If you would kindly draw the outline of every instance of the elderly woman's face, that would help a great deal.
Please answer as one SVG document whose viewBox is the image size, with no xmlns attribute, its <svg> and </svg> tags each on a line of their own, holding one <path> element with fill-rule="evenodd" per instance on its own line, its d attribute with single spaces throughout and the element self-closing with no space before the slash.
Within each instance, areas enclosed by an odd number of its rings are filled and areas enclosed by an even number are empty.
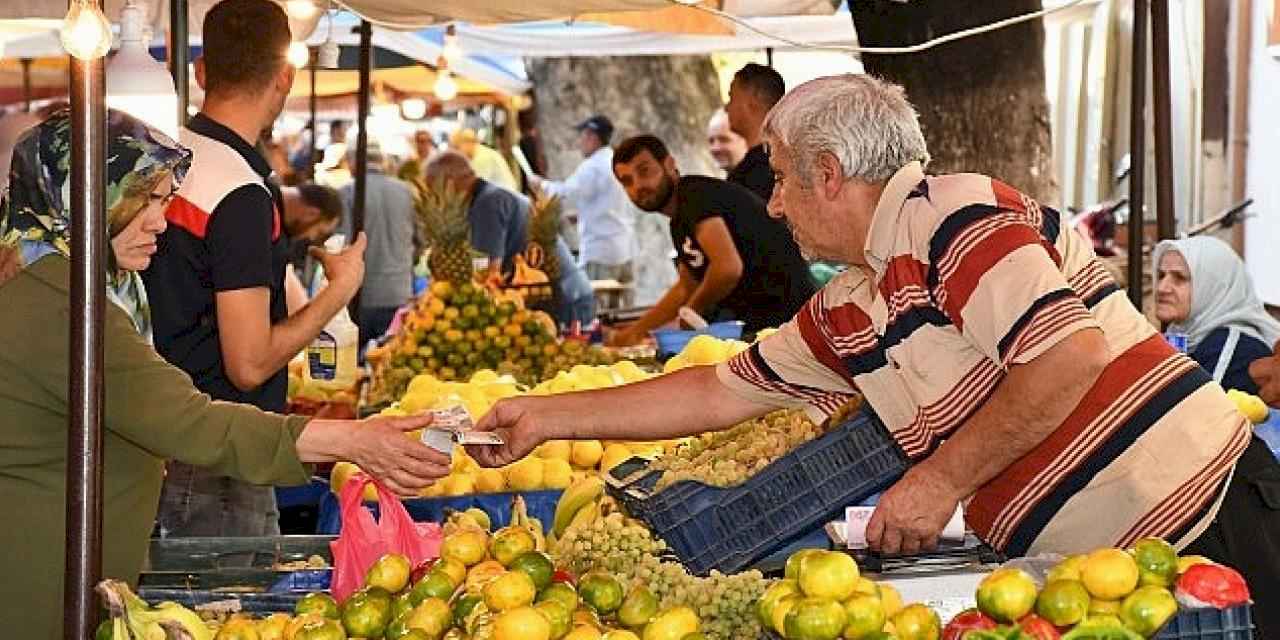
<svg viewBox="0 0 1280 640">
<path fill-rule="evenodd" d="M 1170 250 L 1163 254 L 1157 266 L 1155 288 L 1156 317 L 1163 323 L 1173 323 L 1185 321 L 1190 314 L 1192 287 L 1190 269 L 1184 258 L 1178 251 Z"/>
<path fill-rule="evenodd" d="M 157 236 L 166 229 L 165 211 L 176 190 L 176 186 L 170 177 L 160 181 L 154 189 L 148 202 L 136 216 L 117 234 L 110 240 L 117 266 L 121 269 L 129 271 L 143 271 L 148 267 L 157 247 Z"/>
</svg>

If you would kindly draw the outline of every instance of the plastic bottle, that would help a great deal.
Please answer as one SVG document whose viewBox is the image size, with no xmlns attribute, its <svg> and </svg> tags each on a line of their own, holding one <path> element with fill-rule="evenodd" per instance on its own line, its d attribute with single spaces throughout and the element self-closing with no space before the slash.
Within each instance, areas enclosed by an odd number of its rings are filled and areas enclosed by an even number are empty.
<svg viewBox="0 0 1280 640">
<path fill-rule="evenodd" d="M 306 379 L 327 387 L 346 390 L 354 385 L 358 376 L 357 360 L 359 337 L 358 327 L 350 318 L 347 308 L 343 307 L 334 316 L 306 349 L 306 365 L 304 372 Z M 345 241 L 342 235 L 333 235 L 325 244 L 326 250 L 335 253 L 341 250 Z M 319 280 L 324 277 L 322 273 L 317 276 Z"/>
</svg>

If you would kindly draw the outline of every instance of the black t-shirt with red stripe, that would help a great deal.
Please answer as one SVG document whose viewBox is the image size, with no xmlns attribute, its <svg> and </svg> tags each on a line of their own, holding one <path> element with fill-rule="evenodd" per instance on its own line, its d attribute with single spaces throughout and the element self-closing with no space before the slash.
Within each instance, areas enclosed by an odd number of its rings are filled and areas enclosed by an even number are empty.
<svg viewBox="0 0 1280 640">
<path fill-rule="evenodd" d="M 194 224 L 176 218 L 183 215 L 176 207 L 170 207 L 170 225 L 160 237 L 150 268 L 143 273 L 151 308 L 155 345 L 162 357 L 189 373 L 198 389 L 217 399 L 252 404 L 267 411 L 283 411 L 286 403 L 287 371 L 282 369 L 253 391 L 240 391 L 229 381 L 223 363 L 215 304 L 215 292 L 261 287 L 270 289 L 270 321 L 274 324 L 288 317 L 284 291 L 284 272 L 288 259 L 288 242 L 281 230 L 279 189 L 269 180 L 270 166 L 257 150 L 233 131 L 200 113 L 188 125 L 189 130 L 227 145 L 243 157 L 268 187 L 244 185 L 229 191 L 209 213 Z M 212 179 L 192 171 L 185 180 Z"/>
</svg>

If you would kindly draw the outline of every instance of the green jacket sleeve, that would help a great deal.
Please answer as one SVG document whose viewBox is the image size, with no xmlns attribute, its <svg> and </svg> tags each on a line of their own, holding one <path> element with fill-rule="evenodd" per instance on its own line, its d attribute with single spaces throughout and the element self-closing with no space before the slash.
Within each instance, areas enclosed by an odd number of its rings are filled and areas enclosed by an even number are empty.
<svg viewBox="0 0 1280 640">
<path fill-rule="evenodd" d="M 309 481 L 309 471 L 299 460 L 295 443 L 309 419 L 302 416 L 287 416 L 266 412 L 252 406 L 213 400 L 197 390 L 186 373 L 163 360 L 149 343 L 138 334 L 125 313 L 113 305 L 107 304 L 104 334 L 105 394 L 105 427 L 157 456 L 203 467 L 256 484 L 298 485 Z"/>
</svg>

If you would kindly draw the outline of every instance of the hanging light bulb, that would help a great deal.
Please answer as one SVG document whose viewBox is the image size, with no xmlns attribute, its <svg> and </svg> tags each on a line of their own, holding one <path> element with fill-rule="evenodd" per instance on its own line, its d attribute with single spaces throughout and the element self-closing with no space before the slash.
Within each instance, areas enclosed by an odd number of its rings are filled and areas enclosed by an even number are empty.
<svg viewBox="0 0 1280 640">
<path fill-rule="evenodd" d="M 325 41 L 318 47 L 316 63 L 318 67 L 328 69 L 335 69 L 339 67 L 340 49 L 333 37 L 333 13 L 327 11 L 328 21 L 328 29 Z"/>
<path fill-rule="evenodd" d="M 177 139 L 178 129 L 177 97 L 172 79 L 166 67 L 152 57 L 147 48 L 146 16 L 143 10 L 131 0 L 121 11 L 120 49 L 106 67 L 106 107 L 126 112 Z"/>
<path fill-rule="evenodd" d="M 443 45 L 441 54 L 447 64 L 451 67 L 457 63 L 463 56 L 463 54 L 456 31 L 455 25 L 451 24 L 447 26 L 443 41 Z"/>
<path fill-rule="evenodd" d="M 286 11 L 291 18 L 304 21 L 309 20 L 315 16 L 319 9 L 312 0 L 286 0 L 285 5 Z"/>
<path fill-rule="evenodd" d="M 406 119 L 411 120 L 419 120 L 426 116 L 428 105 L 425 99 L 415 97 L 413 98 L 407 98 L 401 101 L 400 106 L 401 116 Z"/>
<path fill-rule="evenodd" d="M 433 87 L 433 92 L 436 97 L 442 101 L 448 101 L 457 97 L 459 88 L 451 73 L 447 70 L 440 70 Z"/>
<path fill-rule="evenodd" d="M 290 43 L 286 55 L 288 62 L 296 68 L 300 69 L 306 67 L 310 60 L 310 51 L 306 44 L 302 42 L 295 41 Z"/>
<path fill-rule="evenodd" d="M 81 60 L 90 60 L 103 57 L 110 49 L 112 38 L 111 27 L 106 17 L 95 3 L 82 0 L 78 0 L 72 3 L 60 31 L 60 39 L 63 47 L 71 55 Z"/>
</svg>

